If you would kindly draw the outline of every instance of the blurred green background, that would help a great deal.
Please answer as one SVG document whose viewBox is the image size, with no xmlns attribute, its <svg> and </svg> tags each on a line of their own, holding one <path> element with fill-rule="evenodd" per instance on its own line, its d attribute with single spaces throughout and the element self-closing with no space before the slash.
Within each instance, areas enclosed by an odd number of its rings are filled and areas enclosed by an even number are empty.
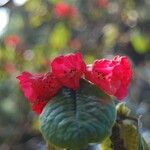
<svg viewBox="0 0 150 150">
<path fill-rule="evenodd" d="M 0 150 L 45 150 L 45 143 L 38 129 L 38 118 L 31 109 L 23 94 L 20 90 L 16 78 L 22 71 L 39 72 L 46 72 L 50 70 L 49 63 L 55 56 L 62 54 L 79 51 L 82 52 L 87 63 L 92 63 L 94 59 L 101 58 L 111 58 L 115 55 L 128 55 L 133 62 L 134 72 L 134 79 L 131 87 L 129 91 L 129 96 L 125 99 L 136 116 L 142 115 L 142 121 L 143 125 L 141 131 L 149 144 L 150 146 L 150 17 L 149 13 L 150 7 L 150 0 L 68 0 L 64 1 L 60 0 L 0 0 Z M 64 4 L 68 6 L 69 10 L 65 13 L 63 15 L 56 10 L 57 4 Z M 61 7 L 59 11 L 64 11 Z"/>
</svg>

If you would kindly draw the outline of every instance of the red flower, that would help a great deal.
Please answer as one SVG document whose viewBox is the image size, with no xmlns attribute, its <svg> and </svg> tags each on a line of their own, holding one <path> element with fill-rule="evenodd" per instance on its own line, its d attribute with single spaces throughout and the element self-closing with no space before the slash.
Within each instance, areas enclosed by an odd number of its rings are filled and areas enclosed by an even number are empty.
<svg viewBox="0 0 150 150">
<path fill-rule="evenodd" d="M 16 47 L 19 43 L 20 45 L 21 39 L 21 38 L 17 35 L 10 35 L 6 38 L 5 43 L 6 45 L 12 47 Z"/>
<path fill-rule="evenodd" d="M 86 68 L 86 66 L 82 58 L 82 55 L 79 53 L 75 53 L 77 54 L 71 54 L 63 56 L 64 55 L 55 58 L 51 64 L 52 68 L 52 71 L 54 74 L 63 85 L 74 90 L 78 89 L 79 87 L 79 81 L 81 77 L 85 72 Z"/>
<path fill-rule="evenodd" d="M 127 91 L 132 78 L 132 70 L 131 65 L 127 57 L 125 56 L 121 57 L 117 56 L 112 60 L 108 60 L 106 59 L 96 60 L 93 65 L 94 66 L 87 66 L 86 77 L 89 80 L 95 84 L 100 88 L 106 92 L 107 94 L 116 96 L 120 101 L 122 99 L 127 95 Z"/>
<path fill-rule="evenodd" d="M 97 0 L 98 6 L 105 9 L 106 8 L 107 8 L 109 4 L 109 0 Z"/>
<path fill-rule="evenodd" d="M 35 103 L 32 103 L 32 110 L 34 111 L 39 115 L 40 115 L 43 109 L 47 103 L 47 101 L 39 101 Z"/>
<path fill-rule="evenodd" d="M 61 3 L 57 3 L 54 8 L 54 12 L 57 17 L 72 17 L 76 15 L 76 8 L 75 7 L 68 4 L 64 2 L 59 2 Z"/>
<path fill-rule="evenodd" d="M 39 113 L 49 100 L 58 92 L 61 87 L 61 85 L 60 83 L 55 77 L 52 73 L 48 73 L 44 75 L 32 75 L 31 73 L 27 72 L 23 72 L 22 75 L 21 75 L 17 77 L 20 81 L 20 85 L 25 95 L 32 104 L 33 109 L 38 113 Z"/>
</svg>

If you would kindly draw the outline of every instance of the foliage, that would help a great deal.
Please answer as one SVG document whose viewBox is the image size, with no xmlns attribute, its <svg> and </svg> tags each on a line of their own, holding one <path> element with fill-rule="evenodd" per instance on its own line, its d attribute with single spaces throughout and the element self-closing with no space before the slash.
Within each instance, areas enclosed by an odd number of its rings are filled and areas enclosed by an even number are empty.
<svg viewBox="0 0 150 150">
<path fill-rule="evenodd" d="M 95 86 L 89 83 L 88 81 L 82 80 L 80 90 L 74 91 L 68 88 L 63 88 L 46 106 L 40 116 L 41 131 L 47 141 L 59 147 L 71 149 L 78 149 L 86 147 L 90 143 L 98 143 L 104 140 L 107 136 L 111 134 L 111 129 L 114 123 L 116 116 L 116 112 L 114 104 L 108 96 L 101 91 Z"/>
<path fill-rule="evenodd" d="M 134 115 L 143 115 L 143 126 L 142 130 L 146 140 L 149 144 L 150 121 L 149 117 L 150 101 L 150 83 L 149 68 L 150 44 L 149 23 L 150 25 L 149 10 L 150 4 L 148 0 L 124 0 L 120 1 L 108 0 L 107 1 L 103 0 L 66 0 L 67 3 L 77 8 L 77 12 L 75 16 L 70 18 L 58 17 L 54 14 L 53 9 L 56 3 L 64 1 L 62 0 L 29 0 L 23 5 L 16 5 L 12 0 L 8 0 L 8 2 L 0 6 L 0 11 L 2 7 L 8 12 L 9 18 L 9 22 L 8 24 L 0 35 L 0 134 L 0 149 L 5 150 L 9 149 L 22 150 L 40 150 L 45 149 L 43 139 L 38 129 L 38 122 L 35 114 L 31 110 L 17 84 L 15 77 L 20 74 L 23 70 L 27 70 L 31 72 L 48 72 L 47 66 L 51 60 L 53 58 L 57 55 L 81 50 L 87 63 L 92 63 L 97 58 L 107 57 L 111 59 L 114 54 L 125 54 L 129 56 L 134 64 L 135 71 L 134 76 L 134 80 L 130 89 L 129 95 L 126 100 L 128 104 L 132 108 Z M 30 129 L 32 125 L 34 129 Z"/>
<path fill-rule="evenodd" d="M 124 104 L 126 103 L 122 103 L 117 106 L 117 113 L 118 113 L 116 122 L 112 130 L 112 134 L 110 137 L 103 141 L 102 146 L 101 144 L 102 150 L 120 150 L 118 149 L 127 150 L 148 150 L 148 146 L 141 134 L 139 129 L 140 129 L 139 123 L 140 125 L 140 120 L 137 119 L 132 117 L 129 115 L 129 111 L 132 111 Z"/>
</svg>

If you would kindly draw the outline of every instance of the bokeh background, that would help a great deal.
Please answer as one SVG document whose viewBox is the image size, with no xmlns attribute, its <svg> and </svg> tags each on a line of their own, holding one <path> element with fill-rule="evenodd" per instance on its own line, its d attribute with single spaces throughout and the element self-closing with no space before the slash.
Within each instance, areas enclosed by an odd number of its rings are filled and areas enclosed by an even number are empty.
<svg viewBox="0 0 150 150">
<path fill-rule="evenodd" d="M 136 116 L 142 115 L 142 128 L 140 129 L 150 146 L 150 14 L 150 0 L 68 0 L 64 1 L 60 0 L 0 0 L 0 150 L 45 150 L 45 143 L 38 129 L 38 118 L 31 109 L 29 104 L 20 90 L 16 78 L 22 71 L 26 70 L 34 73 L 50 71 L 49 63 L 55 56 L 67 53 L 80 51 L 82 52 L 87 63 L 92 63 L 94 59 L 101 58 L 111 58 L 115 55 L 125 55 L 129 56 L 133 63 L 134 73 L 134 78 L 126 101 Z"/>
</svg>

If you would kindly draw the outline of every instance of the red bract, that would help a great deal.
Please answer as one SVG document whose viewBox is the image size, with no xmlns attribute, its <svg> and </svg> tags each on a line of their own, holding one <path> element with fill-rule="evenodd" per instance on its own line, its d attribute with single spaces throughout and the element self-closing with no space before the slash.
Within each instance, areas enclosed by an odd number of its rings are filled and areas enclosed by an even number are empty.
<svg viewBox="0 0 150 150">
<path fill-rule="evenodd" d="M 79 83 L 81 76 L 85 73 L 86 67 L 86 66 L 82 58 L 82 55 L 80 53 L 76 53 L 76 54 L 63 55 L 55 58 L 51 64 L 52 67 L 52 71 L 54 74 L 63 85 L 74 90 L 78 89 L 79 87 Z"/>
<path fill-rule="evenodd" d="M 75 7 L 68 4 L 64 2 L 59 2 L 61 3 L 57 3 L 54 8 L 54 12 L 57 17 L 72 17 L 76 15 L 76 8 Z"/>
<path fill-rule="evenodd" d="M 123 99 L 127 94 L 127 92 L 129 85 L 131 81 L 132 75 L 132 70 L 131 65 L 127 57 L 125 56 L 121 57 L 117 56 L 112 60 L 108 60 L 106 59 L 96 60 L 93 65 L 94 66 L 87 66 L 86 77 L 89 80 L 95 84 L 100 88 L 106 92 L 107 94 L 116 96 L 119 100 Z"/>
<path fill-rule="evenodd" d="M 17 77 L 20 81 L 20 85 L 25 95 L 32 104 L 33 104 L 33 108 L 37 113 L 41 111 L 41 110 L 50 99 L 58 92 L 61 87 L 61 85 L 60 83 L 52 73 L 48 73 L 44 75 L 32 75 L 31 73 L 27 72 L 23 72 L 22 75 L 21 75 Z"/>
</svg>

